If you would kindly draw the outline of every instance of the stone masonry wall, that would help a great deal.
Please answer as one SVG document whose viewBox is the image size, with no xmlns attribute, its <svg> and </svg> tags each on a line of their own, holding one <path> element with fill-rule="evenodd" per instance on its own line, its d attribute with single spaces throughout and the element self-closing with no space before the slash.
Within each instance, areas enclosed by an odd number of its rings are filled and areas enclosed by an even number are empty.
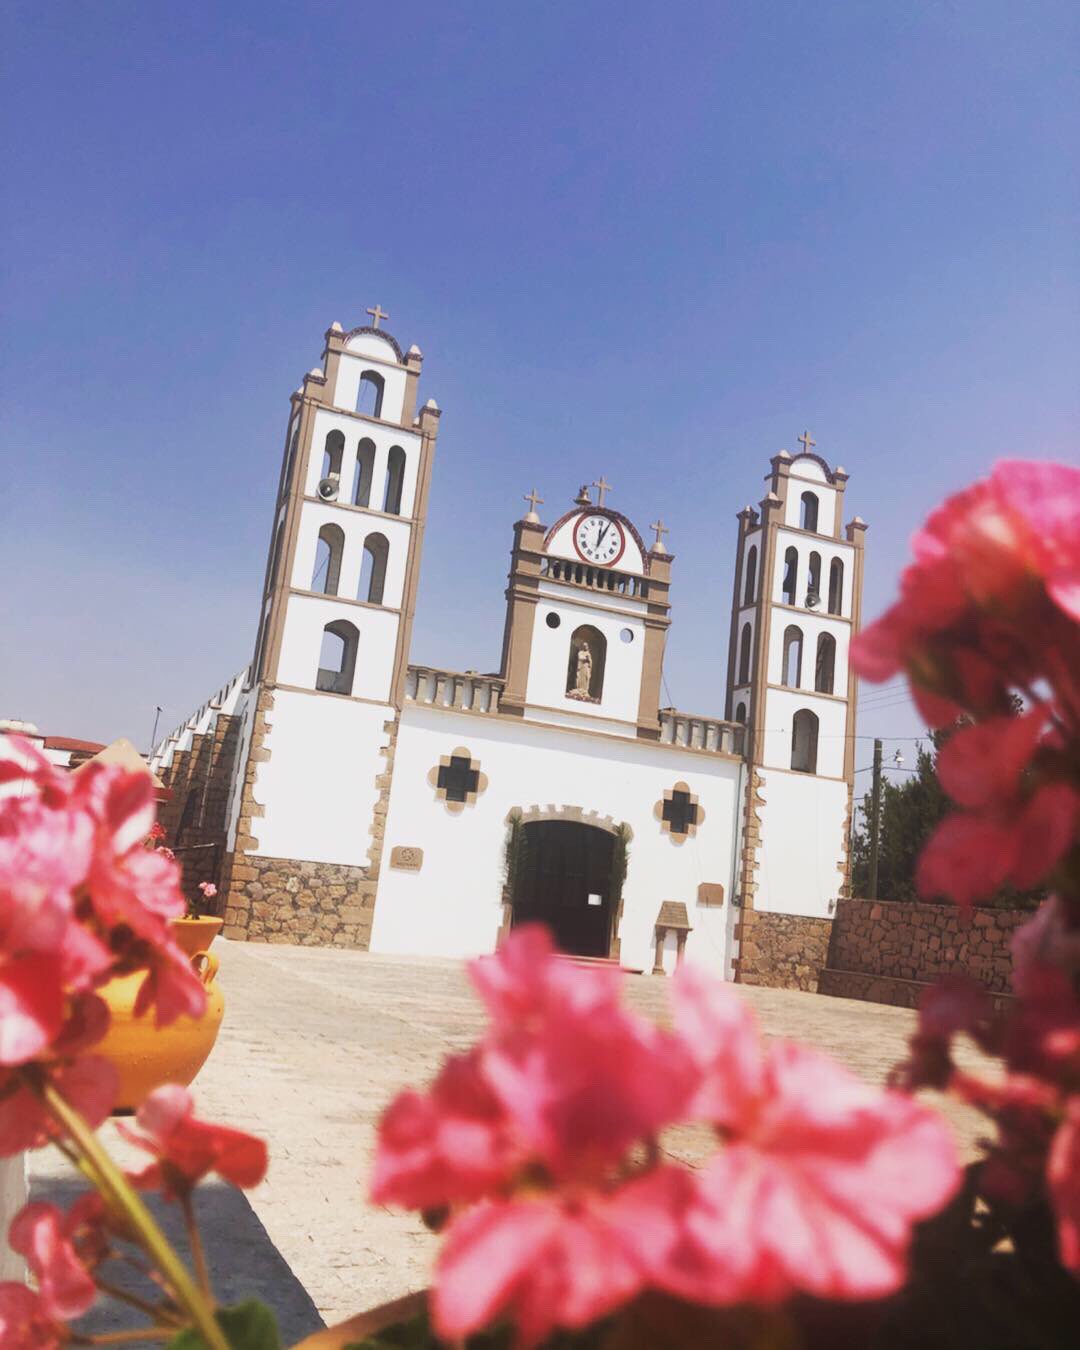
<svg viewBox="0 0 1080 1350">
<path fill-rule="evenodd" d="M 193 735 L 190 749 L 176 752 L 161 778 L 172 794 L 159 810 L 159 819 L 166 832 L 166 842 L 174 850 L 183 870 L 183 891 L 190 898 L 197 898 L 197 883 L 208 880 L 221 887 L 221 866 L 225 850 L 228 802 L 239 739 L 239 720 L 234 716 L 219 713 L 210 732 Z"/>
<path fill-rule="evenodd" d="M 740 952 L 736 967 L 736 979 L 742 983 L 814 991 L 818 989 L 819 975 L 826 963 L 832 920 L 744 909 L 734 934 L 740 943 Z"/>
<path fill-rule="evenodd" d="M 303 945 L 354 947 L 368 949 L 374 912 L 376 884 L 369 876 L 369 868 L 241 854 L 230 855 L 226 868 L 227 905 L 223 933 L 228 938 Z"/>
<path fill-rule="evenodd" d="M 837 907 L 821 989 L 826 992 L 914 1006 L 922 987 L 949 973 L 962 972 L 981 982 L 992 994 L 1008 994 L 1011 984 L 1010 940 L 1016 928 L 1031 916 L 1023 911 L 979 908 L 966 915 L 954 905 L 840 899 Z"/>
</svg>

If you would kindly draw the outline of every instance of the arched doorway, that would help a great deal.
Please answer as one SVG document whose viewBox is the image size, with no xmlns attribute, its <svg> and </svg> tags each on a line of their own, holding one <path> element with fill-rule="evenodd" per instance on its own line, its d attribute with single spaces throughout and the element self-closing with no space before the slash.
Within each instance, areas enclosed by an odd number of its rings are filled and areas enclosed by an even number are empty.
<svg viewBox="0 0 1080 1350">
<path fill-rule="evenodd" d="M 615 903 L 613 873 L 616 837 L 605 829 L 575 821 L 545 820 L 524 823 L 524 847 L 512 898 L 512 924 L 539 921 L 551 928 L 557 950 L 579 956 L 607 957 L 610 953 Z"/>
</svg>

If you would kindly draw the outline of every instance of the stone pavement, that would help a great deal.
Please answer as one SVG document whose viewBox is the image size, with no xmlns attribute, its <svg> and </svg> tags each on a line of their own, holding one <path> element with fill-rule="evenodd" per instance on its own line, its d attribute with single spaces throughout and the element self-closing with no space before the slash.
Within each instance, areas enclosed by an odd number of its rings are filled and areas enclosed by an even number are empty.
<svg viewBox="0 0 1080 1350">
<path fill-rule="evenodd" d="M 271 1164 L 266 1182 L 243 1198 L 221 1186 L 207 1190 L 208 1239 L 228 1265 L 228 1298 L 239 1297 L 245 1287 L 277 1306 L 287 1341 L 318 1325 L 315 1310 L 330 1323 L 426 1284 L 435 1241 L 415 1217 L 370 1207 L 364 1198 L 378 1114 L 398 1089 L 428 1081 L 444 1055 L 470 1046 L 484 1020 L 459 962 L 434 959 L 387 957 L 347 950 L 233 943 L 217 940 L 227 1007 L 220 1040 L 194 1086 L 200 1115 L 260 1133 L 270 1142 Z M 902 1050 L 914 1016 L 907 1010 L 811 994 L 740 986 L 770 1034 L 798 1037 L 830 1052 L 870 1081 L 882 1081 Z M 646 1013 L 663 1016 L 667 980 L 640 975 L 626 980 L 631 1003 Z M 708 1137 L 702 1130 L 686 1129 L 673 1138 L 671 1152 L 692 1161 L 703 1155 Z M 68 1186 L 62 1166 L 36 1155 L 38 1193 Z M 966 1152 L 976 1136 L 975 1117 L 951 1106 L 947 1112 Z M 105 1138 L 111 1148 L 116 1140 L 110 1125 Z"/>
</svg>

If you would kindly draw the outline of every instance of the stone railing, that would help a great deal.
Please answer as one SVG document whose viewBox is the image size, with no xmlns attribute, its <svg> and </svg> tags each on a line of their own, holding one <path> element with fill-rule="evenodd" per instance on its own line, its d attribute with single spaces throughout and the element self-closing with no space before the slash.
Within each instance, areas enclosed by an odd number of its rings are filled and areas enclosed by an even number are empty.
<svg viewBox="0 0 1080 1350">
<path fill-rule="evenodd" d="M 540 562 L 540 575 L 542 579 L 557 581 L 626 597 L 644 599 L 647 593 L 646 582 L 644 578 L 575 561 L 544 556 Z"/>
<path fill-rule="evenodd" d="M 407 669 L 405 688 L 405 700 L 414 704 L 442 707 L 474 712 L 496 714 L 499 710 L 499 699 L 505 682 L 496 676 L 478 674 L 474 672 L 456 672 L 411 665 Z"/>
<path fill-rule="evenodd" d="M 745 728 L 741 723 L 683 713 L 673 709 L 661 709 L 659 714 L 660 726 L 660 743 L 687 748 L 737 755 L 742 754 Z"/>
</svg>

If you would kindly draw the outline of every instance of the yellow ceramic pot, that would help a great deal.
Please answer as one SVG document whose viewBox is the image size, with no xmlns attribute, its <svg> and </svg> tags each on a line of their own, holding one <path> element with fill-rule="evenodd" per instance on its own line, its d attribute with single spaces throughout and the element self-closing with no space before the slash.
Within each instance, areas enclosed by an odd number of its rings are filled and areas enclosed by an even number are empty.
<svg viewBox="0 0 1080 1350">
<path fill-rule="evenodd" d="M 196 917 L 186 917 L 173 920 L 170 925 L 175 939 L 187 956 L 192 957 L 201 952 L 208 952 L 214 939 L 218 934 L 223 924 L 223 918 L 214 916 L 202 915 Z"/>
<path fill-rule="evenodd" d="M 111 1062 L 117 1070 L 120 1081 L 117 1111 L 134 1111 L 153 1089 L 166 1083 L 188 1084 L 193 1080 L 208 1056 L 217 1038 L 224 1012 L 224 997 L 216 978 L 218 959 L 205 951 L 200 951 L 191 958 L 206 987 L 208 998 L 206 1010 L 200 1018 L 181 1017 L 167 1027 L 156 1028 L 152 1011 L 140 1017 L 134 1015 L 134 1003 L 145 973 L 140 972 L 112 980 L 98 991 L 109 1007 L 111 1018 L 109 1032 L 92 1050 Z"/>
</svg>

